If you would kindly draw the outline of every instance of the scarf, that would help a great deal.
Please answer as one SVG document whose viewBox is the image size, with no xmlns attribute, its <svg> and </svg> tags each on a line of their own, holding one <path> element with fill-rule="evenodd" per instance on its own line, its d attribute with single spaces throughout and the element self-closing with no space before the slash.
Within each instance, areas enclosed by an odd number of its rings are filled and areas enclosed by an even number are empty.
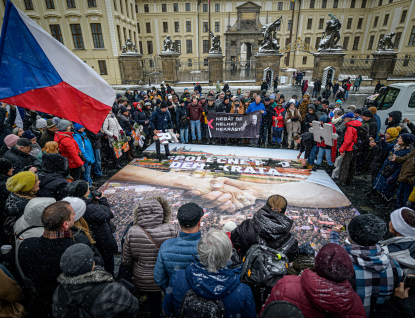
<svg viewBox="0 0 415 318">
<path fill-rule="evenodd" d="M 62 231 L 50 231 L 45 229 L 43 235 L 43 237 L 50 239 L 68 238 L 73 238 L 72 233 L 70 230 Z"/>
<path fill-rule="evenodd" d="M 333 118 L 332 120 L 332 123 L 335 125 L 336 124 L 342 120 L 342 116 L 341 116 L 337 118 Z"/>
</svg>

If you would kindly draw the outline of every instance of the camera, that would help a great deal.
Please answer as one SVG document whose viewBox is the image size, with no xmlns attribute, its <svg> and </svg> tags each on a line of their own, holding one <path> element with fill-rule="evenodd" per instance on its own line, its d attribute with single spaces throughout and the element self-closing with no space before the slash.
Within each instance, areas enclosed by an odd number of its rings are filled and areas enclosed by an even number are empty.
<svg viewBox="0 0 415 318">
<path fill-rule="evenodd" d="M 98 198 L 102 197 L 102 192 L 95 190 L 93 191 L 91 191 L 91 197 L 94 198 Z"/>
</svg>

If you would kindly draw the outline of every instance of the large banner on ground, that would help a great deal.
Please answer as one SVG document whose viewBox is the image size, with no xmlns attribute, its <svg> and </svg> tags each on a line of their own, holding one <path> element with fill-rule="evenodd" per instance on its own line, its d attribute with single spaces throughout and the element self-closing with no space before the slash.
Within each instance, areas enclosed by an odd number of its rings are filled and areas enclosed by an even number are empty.
<svg viewBox="0 0 415 318">
<path fill-rule="evenodd" d="M 227 221 L 233 221 L 238 224 L 251 217 L 265 204 L 269 196 L 276 194 L 284 196 L 289 204 L 286 215 L 294 221 L 291 233 L 302 243 L 308 241 L 317 250 L 323 245 L 329 242 L 331 228 L 335 225 L 344 225 L 358 213 L 351 205 L 348 199 L 324 171 L 313 172 L 301 168 L 301 163 L 296 158 L 298 151 L 288 150 L 256 149 L 254 155 L 247 154 L 247 148 L 214 146 L 171 144 L 174 148 L 170 150 L 172 155 L 168 160 L 160 161 L 148 158 L 135 159 L 104 184 L 100 189 L 110 202 L 115 216 L 114 222 L 117 227 L 116 238 L 119 243 L 126 228 L 133 219 L 133 210 L 141 200 L 163 195 L 172 206 L 172 223 L 177 223 L 177 211 L 180 206 L 189 202 L 195 202 L 202 206 L 205 213 L 202 220 L 202 233 L 212 228 L 222 228 Z M 156 145 L 152 144 L 145 152 L 147 156 L 153 156 Z M 346 234 L 341 233 L 343 240 Z"/>
<path fill-rule="evenodd" d="M 257 111 L 244 115 L 240 114 L 218 113 L 207 113 L 207 119 L 210 136 L 214 138 L 259 138 L 262 115 L 261 111 Z"/>
</svg>

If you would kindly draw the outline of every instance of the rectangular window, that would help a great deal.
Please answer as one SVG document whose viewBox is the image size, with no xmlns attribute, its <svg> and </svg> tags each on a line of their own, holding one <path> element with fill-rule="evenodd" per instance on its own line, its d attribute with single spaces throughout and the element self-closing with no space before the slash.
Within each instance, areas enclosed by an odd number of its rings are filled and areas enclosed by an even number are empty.
<svg viewBox="0 0 415 318">
<path fill-rule="evenodd" d="M 175 32 L 180 32 L 179 22 L 177 21 L 174 22 Z"/>
<path fill-rule="evenodd" d="M 123 15 L 124 14 L 123 3 L 122 5 L 122 0 L 120 0 L 120 11 Z M 145 6 L 144 4 L 144 8 L 145 10 Z"/>
<path fill-rule="evenodd" d="M 334 0 L 333 4 L 333 8 L 338 8 L 338 0 Z"/>
<path fill-rule="evenodd" d="M 130 2 L 130 9 L 131 17 L 134 18 L 133 7 L 133 6 Z"/>
<path fill-rule="evenodd" d="M 140 33 L 141 33 L 140 29 L 140 25 L 141 24 L 137 23 L 137 32 Z"/>
<path fill-rule="evenodd" d="M 135 5 L 135 11 L 137 15 L 138 13 L 138 5 Z"/>
<path fill-rule="evenodd" d="M 151 33 L 151 23 L 150 22 L 146 22 L 146 33 Z"/>
<path fill-rule="evenodd" d="M 117 25 L 117 32 L 119 45 L 119 49 L 122 50 L 122 41 L 121 36 L 120 27 L 121 26 Z"/>
<path fill-rule="evenodd" d="M 360 37 L 358 36 L 357 35 L 354 39 L 353 46 L 352 50 L 358 50 L 359 40 L 360 42 Z"/>
<path fill-rule="evenodd" d="M 153 45 L 152 41 L 147 41 L 147 48 L 148 54 L 153 54 Z"/>
<path fill-rule="evenodd" d="M 208 64 L 208 60 L 206 57 L 204 60 L 204 66 L 206 66 L 207 68 Z"/>
<path fill-rule="evenodd" d="M 356 2 L 356 0 L 352 0 L 351 3 L 351 8 L 355 8 Z"/>
<path fill-rule="evenodd" d="M 140 54 L 143 54 L 143 46 L 142 41 L 139 41 L 139 50 Z"/>
<path fill-rule="evenodd" d="M 181 53 L 181 40 L 175 40 L 175 47 L 177 52 Z"/>
<path fill-rule="evenodd" d="M 236 46 L 236 40 L 231 40 L 231 46 Z"/>
<path fill-rule="evenodd" d="M 59 24 L 54 24 L 56 25 L 50 25 L 51 35 L 57 40 L 63 44 L 63 39 L 60 26 Z"/>
<path fill-rule="evenodd" d="M 278 2 L 277 6 L 277 10 L 283 10 L 283 2 Z"/>
<path fill-rule="evenodd" d="M 220 4 L 216 3 L 215 6 L 215 12 L 220 12 Z"/>
<path fill-rule="evenodd" d="M 191 8 L 190 3 L 185 3 L 185 11 L 191 11 Z"/>
<path fill-rule="evenodd" d="M 192 53 L 192 40 L 187 39 L 186 42 L 186 53 Z"/>
<path fill-rule="evenodd" d="M 167 12 L 167 4 L 163 4 L 161 5 L 162 7 L 162 12 Z"/>
<path fill-rule="evenodd" d="M 310 9 L 314 9 L 315 5 L 315 0 L 310 0 Z"/>
<path fill-rule="evenodd" d="M 88 0 L 88 7 L 97 7 L 97 5 L 96 0 Z"/>
<path fill-rule="evenodd" d="M 67 8 L 76 8 L 75 0 L 67 0 Z M 30 10 L 31 9 L 27 9 L 27 5 L 28 1 L 30 3 L 33 1 L 29 0 L 25 0 L 26 8 L 26 10 Z M 32 9 L 33 11 L 33 8 Z"/>
<path fill-rule="evenodd" d="M 209 40 L 203 40 L 203 53 L 209 53 Z"/>
<path fill-rule="evenodd" d="M 320 19 L 319 22 L 318 30 L 319 29 L 323 29 L 324 27 L 324 19 Z"/>
<path fill-rule="evenodd" d="M 311 30 L 310 29 L 312 28 L 312 23 L 313 19 L 308 19 L 307 25 L 307 29 Z"/>
<path fill-rule="evenodd" d="M 144 4 L 144 11 L 145 13 L 149 13 L 149 5 L 148 4 Z"/>
<path fill-rule="evenodd" d="M 368 50 L 372 50 L 373 48 L 374 40 L 375 36 L 373 35 L 371 35 L 369 40 L 368 49 Z"/>
<path fill-rule="evenodd" d="M 366 6 L 366 4 L 367 0 L 362 0 L 361 8 L 365 8 Z"/>
<path fill-rule="evenodd" d="M 378 5 L 379 6 L 381 6 L 383 4 L 383 0 L 379 0 Z"/>
<path fill-rule="evenodd" d="M 125 44 L 127 37 L 126 33 L 126 29 L 124 26 L 123 28 L 124 42 Z"/>
<path fill-rule="evenodd" d="M 173 3 L 173 11 L 175 12 L 179 12 L 179 7 L 178 3 Z"/>
<path fill-rule="evenodd" d="M 107 67 L 106 65 L 106 61 L 104 60 L 98 60 L 99 67 L 100 73 L 100 75 L 108 75 Z"/>
<path fill-rule="evenodd" d="M 302 64 L 304 65 L 307 64 L 307 56 L 303 56 L 302 60 Z"/>
<path fill-rule="evenodd" d="M 54 2 L 53 0 L 45 0 L 46 2 L 46 8 L 49 9 L 55 9 Z"/>
<path fill-rule="evenodd" d="M 168 22 L 163 22 L 163 32 L 166 33 L 168 32 Z"/>
<path fill-rule="evenodd" d="M 203 32 L 208 32 L 208 22 L 203 22 Z"/>
<path fill-rule="evenodd" d="M 306 37 L 304 41 L 308 44 L 312 43 L 311 42 L 311 37 Z"/>
<path fill-rule="evenodd" d="M 290 31 L 292 28 L 292 20 L 288 20 L 287 30 Z"/>
<path fill-rule="evenodd" d="M 343 50 L 347 50 L 348 49 L 349 37 L 344 37 L 343 42 Z"/>
<path fill-rule="evenodd" d="M 348 18 L 346 29 L 351 29 L 352 25 L 353 18 L 352 20 L 352 18 Z"/>
<path fill-rule="evenodd" d="M 404 10 L 402 13 L 400 21 L 400 23 L 405 23 L 407 12 L 407 10 Z"/>
<path fill-rule="evenodd" d="M 357 26 L 357 29 L 362 29 L 363 19 L 364 18 L 359 18 Z"/>
<path fill-rule="evenodd" d="M 117 10 L 117 0 L 113 0 L 114 10 L 118 11 Z"/>
<path fill-rule="evenodd" d="M 208 4 L 203 4 L 203 8 L 202 6 L 203 9 L 203 12 L 208 12 Z"/>
<path fill-rule="evenodd" d="M 192 59 L 188 59 L 188 64 L 187 65 L 188 67 L 192 67 L 193 63 L 192 65 Z"/>
<path fill-rule="evenodd" d="M 220 22 L 217 22 L 216 20 L 215 25 L 215 32 L 220 32 Z"/>
<path fill-rule="evenodd" d="M 316 40 L 315 49 L 318 49 L 319 48 L 319 44 L 321 40 L 321 37 L 317 37 Z"/>
<path fill-rule="evenodd" d="M 402 34 L 402 32 L 397 32 L 395 38 L 394 44 L 394 48 L 399 48 L 400 41 Z"/>
<path fill-rule="evenodd" d="M 127 1 L 129 0 L 125 0 L 125 8 L 127 17 L 129 17 L 128 2 Z"/>
<path fill-rule="evenodd" d="M 322 0 L 322 8 L 326 8 L 327 6 L 327 0 Z"/>
<path fill-rule="evenodd" d="M 413 26 L 408 45 L 411 46 L 415 46 L 415 26 Z"/>
<path fill-rule="evenodd" d="M 294 8 L 295 2 L 291 1 L 290 2 L 290 10 L 293 10 Z"/>
<path fill-rule="evenodd" d="M 389 17 L 389 14 L 386 14 L 384 20 L 383 26 L 387 26 Z"/>
<path fill-rule="evenodd" d="M 191 32 L 191 21 L 186 21 L 186 32 Z"/>
<path fill-rule="evenodd" d="M 373 28 L 376 28 L 378 24 L 379 16 L 376 16 L 374 20 Z"/>
<path fill-rule="evenodd" d="M 84 45 L 81 27 L 80 24 L 72 24 L 70 25 L 71 29 L 71 32 L 73 37 L 74 45 L 75 49 L 84 49 Z"/>
</svg>

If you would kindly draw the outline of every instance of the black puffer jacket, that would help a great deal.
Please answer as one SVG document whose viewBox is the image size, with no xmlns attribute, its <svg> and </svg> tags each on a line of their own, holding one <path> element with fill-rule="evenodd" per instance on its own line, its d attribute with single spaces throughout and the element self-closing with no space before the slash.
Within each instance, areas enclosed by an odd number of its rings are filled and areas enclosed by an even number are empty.
<svg viewBox="0 0 415 318">
<path fill-rule="evenodd" d="M 399 111 L 393 111 L 389 113 L 388 112 L 388 116 L 392 117 L 394 119 L 390 122 L 388 121 L 388 117 L 386 118 L 385 123 L 385 124 L 387 127 L 386 129 L 393 127 L 398 127 L 402 120 L 402 113 Z"/>
<path fill-rule="evenodd" d="M 23 130 L 26 131 L 31 129 L 33 127 L 31 126 L 36 126 L 36 121 L 38 116 L 40 117 L 38 113 L 35 111 L 32 112 L 32 111 L 26 109 L 24 113 L 23 124 Z"/>
<path fill-rule="evenodd" d="M 35 157 L 30 154 L 25 153 L 16 148 L 14 145 L 11 149 L 4 154 L 3 158 L 9 159 L 12 162 L 14 170 L 14 175 L 22 171 L 28 170 L 29 168 L 33 166 L 37 168 L 39 172 L 40 171 L 42 170 L 42 165 Z"/>
<path fill-rule="evenodd" d="M 292 236 L 290 232 L 293 222 L 292 220 L 283 214 L 273 211 L 269 206 L 265 206 L 255 213 L 252 219 L 244 220 L 231 234 L 231 239 L 235 248 L 239 251 L 240 255 L 245 255 L 251 246 L 255 244 L 262 244 L 272 248 L 277 249 L 284 245 Z M 298 242 L 295 238 L 295 243 L 288 249 L 286 255 L 291 263 L 298 257 Z"/>
<path fill-rule="evenodd" d="M 315 106 L 313 105 L 309 105 L 307 108 L 307 114 L 305 115 L 304 124 L 305 128 L 304 132 L 308 132 L 311 127 L 313 127 L 309 124 L 313 122 L 311 121 L 317 121 L 319 120 L 315 111 Z M 308 111 L 308 109 L 313 109 L 314 111 L 311 115 Z"/>
<path fill-rule="evenodd" d="M 368 128 L 369 133 L 369 137 L 371 137 L 374 139 L 376 139 L 377 135 L 377 122 L 375 118 L 371 118 L 371 119 L 367 121 L 363 121 L 362 124 L 363 126 L 367 126 Z"/>
<path fill-rule="evenodd" d="M 102 147 L 102 143 L 101 140 L 104 135 L 104 132 L 101 132 L 101 131 L 96 134 L 87 129 L 85 129 L 85 132 L 87 136 L 91 143 L 93 149 L 99 149 Z"/>
<path fill-rule="evenodd" d="M 132 113 L 133 119 L 138 125 L 142 125 L 145 134 L 148 135 L 149 131 L 149 120 L 151 115 L 147 115 L 149 114 L 145 111 L 141 109 L 137 109 Z M 147 124 L 145 123 L 147 120 Z"/>
<path fill-rule="evenodd" d="M 7 189 L 6 186 L 7 178 L 8 180 L 9 176 L 0 174 L 0 211 L 4 211 L 6 201 L 10 193 Z"/>
<path fill-rule="evenodd" d="M 39 190 L 36 195 L 38 197 L 52 197 L 59 201 L 67 196 L 66 186 L 68 182 L 65 177 L 69 175 L 69 166 L 68 159 L 58 154 L 48 154 L 44 153 L 42 157 L 43 172 L 38 174 L 39 180 L 41 181 Z"/>
<path fill-rule="evenodd" d="M 20 218 L 23 215 L 25 207 L 30 200 L 30 198 L 20 196 L 15 193 L 10 193 L 6 201 L 5 209 L 4 214 L 7 216 L 14 216 L 18 217 L 16 219 Z"/>
<path fill-rule="evenodd" d="M 101 266 L 103 267 L 104 263 L 102 257 L 102 256 L 98 250 L 95 246 L 95 245 L 90 242 L 84 230 L 79 228 L 75 226 L 69 229 L 72 233 L 73 239 L 76 243 L 81 243 L 86 245 L 89 246 L 94 253 L 94 261 L 96 265 Z"/>
</svg>

